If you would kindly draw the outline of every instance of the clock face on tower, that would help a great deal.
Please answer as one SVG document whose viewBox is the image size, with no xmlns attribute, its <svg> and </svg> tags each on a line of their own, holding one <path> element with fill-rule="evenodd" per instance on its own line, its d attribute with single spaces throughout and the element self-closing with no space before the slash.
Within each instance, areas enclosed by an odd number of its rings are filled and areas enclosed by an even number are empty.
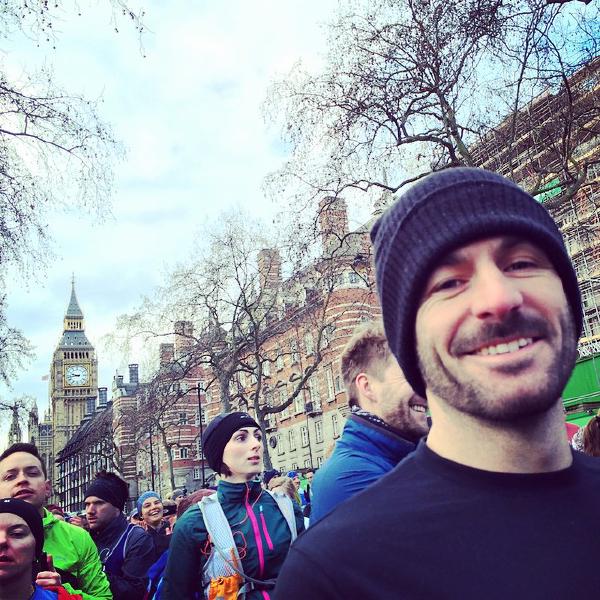
<svg viewBox="0 0 600 600">
<path fill-rule="evenodd" d="M 88 384 L 89 377 L 88 370 L 85 366 L 81 365 L 69 365 L 66 370 L 66 383 L 71 386 L 82 386 Z"/>
</svg>

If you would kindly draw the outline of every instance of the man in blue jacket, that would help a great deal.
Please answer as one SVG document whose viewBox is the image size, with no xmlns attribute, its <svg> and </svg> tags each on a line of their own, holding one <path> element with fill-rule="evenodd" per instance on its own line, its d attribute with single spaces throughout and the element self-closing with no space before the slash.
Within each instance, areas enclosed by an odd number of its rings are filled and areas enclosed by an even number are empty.
<svg viewBox="0 0 600 600">
<path fill-rule="evenodd" d="M 429 431 L 426 401 L 415 393 L 407 382 L 395 358 L 391 353 L 381 324 L 367 323 L 358 327 L 342 354 L 342 372 L 352 412 L 332 455 L 314 477 L 311 525 L 325 516 L 341 503 L 373 483 L 391 470 L 398 462 L 415 449 L 416 442 Z"/>
</svg>

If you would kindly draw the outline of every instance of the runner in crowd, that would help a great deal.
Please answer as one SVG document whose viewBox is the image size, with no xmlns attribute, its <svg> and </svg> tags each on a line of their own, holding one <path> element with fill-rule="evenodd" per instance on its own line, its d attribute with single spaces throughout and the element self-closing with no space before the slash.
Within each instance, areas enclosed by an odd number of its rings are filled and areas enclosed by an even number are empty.
<svg viewBox="0 0 600 600">
<path fill-rule="evenodd" d="M 153 491 L 146 491 L 137 499 L 137 512 L 142 522 L 143 526 L 152 539 L 155 550 L 155 558 L 158 559 L 168 547 L 171 539 L 171 531 L 169 523 L 164 517 L 164 511 L 162 501 L 157 492 Z"/>
<path fill-rule="evenodd" d="M 35 445 L 27 443 L 16 443 L 7 448 L 0 456 L 0 497 L 20 499 L 32 505 L 43 519 L 44 543 L 44 552 L 52 556 L 54 567 L 61 577 L 61 583 L 70 592 L 81 594 L 85 600 L 110 599 L 111 595 L 108 579 L 103 571 L 96 547 L 88 532 L 81 528 L 61 520 L 44 508 L 51 489 L 44 464 Z"/>
<path fill-rule="evenodd" d="M 155 558 L 153 542 L 149 535 L 139 526 L 129 523 L 123 511 L 128 495 L 128 484 L 112 472 L 100 471 L 87 489 L 85 495 L 85 508 L 91 534 L 96 545 L 110 583 L 110 589 L 115 600 L 141 600 L 144 596 L 146 588 L 146 575 Z"/>
<path fill-rule="evenodd" d="M 433 423 L 428 437 L 389 474 L 309 529 L 293 546 L 278 579 L 276 595 L 279 600 L 360 598 L 364 600 L 385 598 L 428 599 L 484 598 L 488 600 L 596 597 L 600 588 L 600 546 L 597 533 L 600 529 L 600 461 L 570 449 L 566 433 L 561 394 L 574 366 L 583 319 L 578 281 L 558 227 L 541 204 L 506 178 L 480 169 L 452 168 L 427 176 L 408 189 L 373 227 L 377 281 L 388 342 L 414 391 L 427 397 Z"/>
<path fill-rule="evenodd" d="M 82 600 L 82 595 L 72 594 L 60 585 L 60 575 L 52 568 L 52 558 L 43 552 L 44 534 L 42 519 L 38 510 L 32 505 L 24 501 L 12 498 L 0 499 L 0 600 Z"/>
<path fill-rule="evenodd" d="M 427 401 L 416 394 L 406 380 L 396 360 L 390 351 L 382 325 L 371 322 L 359 325 L 345 347 L 341 357 L 341 367 L 351 412 L 332 455 L 319 470 L 314 479 L 311 525 L 323 518 L 341 503 L 375 482 L 392 469 L 406 456 L 415 449 L 417 441 L 428 432 Z"/>
<path fill-rule="evenodd" d="M 239 411 L 217 416 L 208 426 L 203 435 L 202 446 L 210 467 L 221 475 L 216 494 L 206 495 L 199 504 L 190 507 L 176 522 L 161 593 L 161 600 L 190 600 L 201 596 L 210 587 L 216 598 L 225 593 L 224 586 L 245 589 L 247 600 L 268 600 L 271 596 L 272 581 L 276 578 L 293 539 L 304 527 L 301 513 L 288 498 L 282 495 L 274 496 L 262 488 L 259 476 L 262 471 L 263 444 L 260 428 L 250 415 Z M 211 530 L 212 547 L 207 530 Z"/>
</svg>

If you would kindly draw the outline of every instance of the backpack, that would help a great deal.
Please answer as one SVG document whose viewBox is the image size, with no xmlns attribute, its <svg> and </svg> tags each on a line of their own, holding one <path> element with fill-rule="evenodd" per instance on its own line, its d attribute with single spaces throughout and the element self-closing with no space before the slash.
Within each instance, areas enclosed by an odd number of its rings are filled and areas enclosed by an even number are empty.
<svg viewBox="0 0 600 600">
<path fill-rule="evenodd" d="M 245 599 L 247 593 L 255 589 L 273 589 L 276 580 L 261 581 L 245 575 L 229 523 L 217 498 L 217 493 L 202 499 L 198 504 L 203 517 L 205 526 L 213 546 L 212 550 L 204 566 L 202 578 L 205 598 L 209 600 L 228 600 Z M 293 505 L 291 499 L 283 493 L 264 491 L 273 497 L 290 530 L 292 542 L 297 538 L 297 531 Z"/>
</svg>

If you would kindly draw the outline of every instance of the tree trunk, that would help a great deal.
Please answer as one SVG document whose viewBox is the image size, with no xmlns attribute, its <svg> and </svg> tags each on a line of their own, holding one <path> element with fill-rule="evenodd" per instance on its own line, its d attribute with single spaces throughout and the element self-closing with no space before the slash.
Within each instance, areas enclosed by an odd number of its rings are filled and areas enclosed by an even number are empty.
<svg viewBox="0 0 600 600">
<path fill-rule="evenodd" d="M 166 453 L 167 457 L 169 472 L 169 476 L 171 488 L 173 492 L 176 488 L 174 474 L 173 459 L 171 449 L 172 448 L 168 445 L 165 432 L 163 431 L 161 435 L 163 447 Z"/>
</svg>

